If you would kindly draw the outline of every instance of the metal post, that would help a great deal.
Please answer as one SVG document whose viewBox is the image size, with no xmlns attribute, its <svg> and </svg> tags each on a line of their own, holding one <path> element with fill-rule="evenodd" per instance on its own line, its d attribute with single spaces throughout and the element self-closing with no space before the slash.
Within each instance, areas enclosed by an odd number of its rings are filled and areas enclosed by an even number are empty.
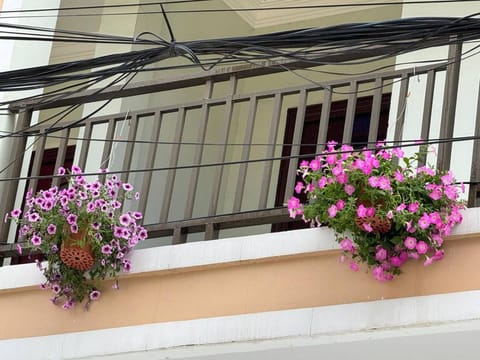
<svg viewBox="0 0 480 360">
<path fill-rule="evenodd" d="M 12 148 L 12 158 L 14 161 L 7 172 L 7 177 L 12 178 L 18 178 L 21 174 L 23 159 L 23 153 L 25 150 L 27 139 L 26 135 L 21 137 L 17 137 L 13 139 L 14 142 Z M 2 219 L 9 210 L 13 209 L 18 188 L 19 180 L 11 180 L 4 188 L 4 192 L 2 195 L 2 200 L 0 203 L 0 214 Z M 32 114 L 32 110 L 25 110 L 19 114 L 14 131 L 16 133 L 21 131 L 30 125 Z M 6 242 L 10 226 L 10 222 L 6 223 L 2 221 L 0 224 L 0 241 L 5 241 Z"/>
<path fill-rule="evenodd" d="M 448 58 L 449 64 L 446 71 L 446 78 L 442 110 L 442 115 L 440 131 L 440 139 L 448 139 L 454 136 L 453 135 L 458 89 L 459 75 L 461 60 L 462 42 L 458 42 L 450 45 L 449 49 Z M 446 142 L 439 145 L 438 149 L 437 168 L 441 170 L 448 170 L 450 166 L 452 147 L 452 142 Z"/>
</svg>

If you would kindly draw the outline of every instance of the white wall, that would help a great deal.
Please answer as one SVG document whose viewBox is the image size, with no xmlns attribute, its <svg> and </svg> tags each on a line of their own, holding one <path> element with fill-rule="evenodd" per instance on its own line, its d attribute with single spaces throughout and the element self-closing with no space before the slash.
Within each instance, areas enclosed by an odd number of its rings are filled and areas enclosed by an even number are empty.
<svg viewBox="0 0 480 360">
<path fill-rule="evenodd" d="M 0 43 L 0 71 L 3 72 L 16 69 L 34 67 L 48 64 L 51 50 L 51 43 L 47 42 L 36 42 L 34 49 L 34 56 L 32 56 L 32 42 L 24 41 L 10 41 L 2 40 Z M 0 21 L 7 23 L 18 24 L 51 28 L 55 28 L 57 11 L 49 12 L 52 17 L 27 18 L 15 19 L 4 19 L 2 18 L 13 14 L 0 14 Z M 39 2 L 36 0 L 5 0 L 3 3 L 3 11 L 12 10 L 22 10 L 39 8 Z M 11 152 L 12 142 L 9 138 L 4 139 L 0 139 L 0 171 L 10 164 L 12 160 Z M 5 101 L 38 94 L 42 93 L 41 89 L 26 92 L 0 93 L 0 101 Z M 14 130 L 16 116 L 12 115 L 0 115 L 0 131 L 10 132 Z M 61 0 L 42 0 L 41 6 L 45 8 L 58 8 Z M 23 189 L 17 193 L 17 206 L 19 206 L 23 195 Z M 0 194 L 4 192 L 5 183 L 0 182 Z M 32 124 L 38 120 L 38 112 L 32 117 Z M 0 173 L 0 178 L 9 174 L 9 172 Z M 23 173 L 25 173 L 27 164 L 23 164 Z M 13 234 L 11 234 L 8 239 L 13 241 Z"/>
<path fill-rule="evenodd" d="M 473 56 L 463 60 L 461 64 L 460 73 L 459 89 L 457 101 L 454 132 L 454 137 L 469 136 L 474 135 L 477 101 L 479 90 L 480 74 L 478 70 L 479 56 Z M 420 135 L 426 80 L 426 76 L 420 76 L 410 80 L 409 93 L 405 110 L 405 121 L 403 139 L 419 139 Z M 403 5 L 402 18 L 417 17 L 462 17 L 467 16 L 478 11 L 478 5 L 470 2 L 460 3 L 456 2 L 439 5 Z M 473 142 L 458 142 L 453 144 L 451 167 L 458 181 L 469 181 Z M 444 59 L 448 58 L 448 47 L 437 47 L 402 55 L 397 57 L 397 68 L 413 67 L 414 64 L 399 65 L 405 62 L 415 62 L 423 60 Z M 444 91 L 445 78 L 444 73 L 439 75 L 435 88 L 430 135 L 432 139 L 439 138 L 442 106 Z M 393 139 L 398 102 L 397 102 L 400 85 L 398 82 L 394 87 L 392 99 L 396 99 L 392 103 L 389 127 L 389 139 Z M 464 43 L 462 53 L 467 52 L 480 43 Z M 435 164 L 436 159 L 431 155 L 428 160 Z M 427 65 L 424 63 L 417 63 L 417 66 Z"/>
</svg>

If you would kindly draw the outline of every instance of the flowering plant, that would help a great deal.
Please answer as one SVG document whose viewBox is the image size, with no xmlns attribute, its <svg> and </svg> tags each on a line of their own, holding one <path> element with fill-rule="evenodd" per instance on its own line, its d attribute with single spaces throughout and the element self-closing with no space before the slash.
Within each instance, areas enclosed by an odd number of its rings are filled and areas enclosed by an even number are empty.
<svg viewBox="0 0 480 360">
<path fill-rule="evenodd" d="M 22 216 L 22 209 L 16 209 L 7 214 L 7 218 L 11 218 L 18 224 L 19 238 L 27 241 L 27 246 L 44 255 L 48 263 L 42 264 L 37 259 L 37 265 L 46 277 L 46 281 L 41 288 L 50 288 L 55 296 L 51 299 L 54 304 L 63 304 L 63 308 L 68 309 L 85 300 L 86 309 L 92 301 L 100 297 L 99 280 L 111 277 L 115 279 L 114 287 L 118 288 L 117 277 L 120 271 L 131 271 L 131 262 L 125 257 L 139 241 L 146 239 L 147 231 L 137 223 L 143 218 L 140 212 L 122 212 L 123 201 L 132 198 L 133 187 L 128 183 L 123 183 L 114 175 L 103 182 L 98 180 L 87 182 L 79 167 L 73 165 L 72 172 L 67 188 L 61 189 L 55 186 L 47 190 L 41 190 L 34 197 L 30 190 L 26 196 L 26 209 Z M 58 175 L 65 175 L 65 168 L 59 168 Z M 22 248 L 18 244 L 17 249 L 21 254 Z M 139 197 L 137 192 L 135 198 Z"/>
<path fill-rule="evenodd" d="M 400 268 L 410 258 L 416 259 L 423 258 L 425 266 L 442 259 L 444 255 L 443 245 L 444 237 L 449 235 L 452 227 L 463 220 L 459 210 L 465 207 L 459 197 L 459 191 L 451 172 L 441 172 L 427 166 L 413 167 L 423 154 L 419 153 L 407 158 L 400 148 L 388 149 L 382 144 L 378 144 L 376 149 L 354 152 L 352 147 L 343 144 L 340 151 L 335 151 L 336 142 L 329 142 L 327 149 L 322 155 L 309 162 L 303 160 L 298 171 L 303 180 L 298 182 L 295 188 L 296 194 L 305 193 L 307 200 L 303 205 L 298 197 L 292 196 L 288 203 L 288 207 L 291 217 L 301 216 L 313 226 L 325 224 L 332 228 L 343 251 L 341 261 L 349 260 L 350 269 L 359 271 L 359 263 L 365 263 L 372 271 L 374 277 L 380 281 L 390 280 L 401 272 Z"/>
</svg>

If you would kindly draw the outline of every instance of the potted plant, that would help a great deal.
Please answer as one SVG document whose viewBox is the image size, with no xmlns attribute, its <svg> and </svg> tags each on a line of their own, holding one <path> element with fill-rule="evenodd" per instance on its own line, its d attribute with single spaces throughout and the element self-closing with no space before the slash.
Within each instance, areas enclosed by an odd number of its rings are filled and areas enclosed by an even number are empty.
<svg viewBox="0 0 480 360">
<path fill-rule="evenodd" d="M 459 189 L 451 172 L 442 172 L 427 166 L 415 167 L 420 156 L 424 157 L 426 153 L 417 153 L 410 157 L 405 157 L 404 152 L 399 148 L 388 149 L 383 143 L 377 145 L 376 149 L 357 152 L 350 146 L 343 145 L 339 151 L 335 150 L 336 142 L 329 142 L 327 148 L 322 154 L 311 161 L 303 161 L 298 171 L 302 179 L 295 187 L 296 194 L 304 193 L 307 200 L 303 203 L 297 196 L 292 196 L 288 203 L 288 207 L 291 217 L 301 216 L 304 220 L 314 226 L 326 225 L 334 230 L 336 238 L 344 252 L 342 262 L 348 259 L 351 270 L 358 271 L 360 263 L 365 263 L 372 271 L 373 276 L 380 281 L 390 280 L 400 273 L 402 265 L 409 259 L 423 259 L 425 267 L 441 259 L 444 255 L 443 243 L 454 225 L 462 221 L 460 210 L 464 208 L 464 203 L 459 198 Z"/>
<path fill-rule="evenodd" d="M 87 181 L 80 168 L 73 165 L 67 188 L 61 189 L 55 186 L 47 190 L 42 190 L 33 196 L 31 191 L 27 192 L 25 203 L 25 213 L 20 209 L 16 209 L 7 214 L 7 218 L 12 218 L 18 225 L 19 239 L 24 240 L 29 248 L 42 254 L 47 262 L 43 264 L 37 260 L 37 264 L 47 280 L 41 287 L 53 290 L 52 302 L 69 309 L 85 300 L 86 308 L 101 296 L 100 279 L 115 278 L 114 287 L 118 288 L 117 277 L 121 271 L 129 272 L 132 265 L 127 256 L 137 243 L 147 238 L 147 232 L 139 223 L 142 218 L 142 213 L 134 211 L 122 212 L 123 201 L 139 197 L 138 193 L 133 194 L 132 184 L 121 182 L 115 174 L 102 182 L 98 180 Z M 60 168 L 57 175 L 65 175 L 65 168 Z M 16 249 L 23 251 L 20 245 Z"/>
</svg>

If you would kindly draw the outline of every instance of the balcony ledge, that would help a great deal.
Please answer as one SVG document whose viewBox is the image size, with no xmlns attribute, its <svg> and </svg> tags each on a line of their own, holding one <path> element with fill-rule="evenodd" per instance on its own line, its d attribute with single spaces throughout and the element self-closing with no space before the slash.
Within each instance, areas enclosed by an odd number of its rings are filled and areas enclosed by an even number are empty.
<svg viewBox="0 0 480 360">
<path fill-rule="evenodd" d="M 333 230 L 326 228 L 313 228 L 286 232 L 270 233 L 249 236 L 190 243 L 137 250 L 133 251 L 131 258 L 133 265 L 133 269 L 129 275 L 140 274 L 159 271 L 186 271 L 195 269 L 202 266 L 234 264 L 251 261 L 259 261 L 276 257 L 332 251 L 341 249 L 334 237 Z M 45 280 L 34 263 L 0 267 L 0 291 L 11 290 L 40 285 Z M 480 234 L 480 207 L 463 210 L 464 221 L 453 229 L 450 239 Z"/>
</svg>

